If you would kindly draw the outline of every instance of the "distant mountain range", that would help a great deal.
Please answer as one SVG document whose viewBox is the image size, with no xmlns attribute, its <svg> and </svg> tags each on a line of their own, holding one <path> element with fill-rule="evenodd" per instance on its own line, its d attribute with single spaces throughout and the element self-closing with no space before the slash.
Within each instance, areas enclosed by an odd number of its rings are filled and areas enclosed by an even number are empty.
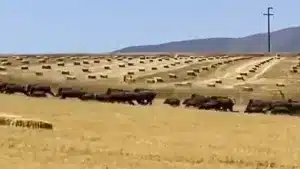
<svg viewBox="0 0 300 169">
<path fill-rule="evenodd" d="M 232 53 L 241 52 L 239 53 L 248 52 L 267 52 L 267 33 L 261 33 L 239 38 L 215 38 L 199 39 L 179 41 L 153 45 L 133 46 L 124 48 L 113 52 L 114 53 L 127 53 L 157 52 L 202 52 L 225 53 Z M 272 52 L 300 52 L 300 26 L 298 27 L 292 27 L 275 31 L 271 33 Z"/>
</svg>

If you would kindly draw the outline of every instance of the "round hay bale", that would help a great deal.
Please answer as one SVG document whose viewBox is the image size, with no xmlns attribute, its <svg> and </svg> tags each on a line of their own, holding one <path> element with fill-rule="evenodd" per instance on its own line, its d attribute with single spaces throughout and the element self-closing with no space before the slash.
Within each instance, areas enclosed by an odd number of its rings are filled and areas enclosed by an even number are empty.
<svg viewBox="0 0 300 169">
<path fill-rule="evenodd" d="M 88 75 L 88 79 L 96 79 L 96 75 Z"/>
<path fill-rule="evenodd" d="M 176 63 L 172 63 L 169 65 L 173 66 L 176 66 Z"/>
<path fill-rule="evenodd" d="M 155 83 L 157 81 L 154 79 L 146 79 L 146 83 Z"/>
<path fill-rule="evenodd" d="M 12 64 L 13 63 L 6 61 L 8 62 L 2 62 L 1 64 L 4 66 L 8 66 Z"/>
<path fill-rule="evenodd" d="M 58 66 L 62 67 L 66 65 L 65 64 L 64 62 L 58 62 L 57 65 Z"/>
<path fill-rule="evenodd" d="M 67 77 L 66 75 L 66 80 L 76 80 L 77 79 L 76 76 L 74 76 L 68 75 Z"/>
<path fill-rule="evenodd" d="M 100 60 L 94 60 L 93 63 L 100 63 Z"/>
<path fill-rule="evenodd" d="M 28 70 L 30 68 L 26 65 L 22 65 L 24 66 L 21 66 L 21 70 Z"/>
<path fill-rule="evenodd" d="M 88 60 L 83 60 L 83 64 L 90 64 Z"/>
<path fill-rule="evenodd" d="M 252 69 L 248 71 L 251 73 L 255 73 L 256 71 L 256 69 Z"/>
<path fill-rule="evenodd" d="M 244 80 L 244 77 L 242 76 L 237 76 L 236 79 L 239 80 Z"/>
<path fill-rule="evenodd" d="M 34 75 L 39 76 L 43 76 L 43 72 L 40 72 L 38 71 L 34 73 L 36 74 Z"/>
<path fill-rule="evenodd" d="M 19 117 L 20 118 L 13 118 L 10 123 L 10 126 L 19 127 L 23 127 L 35 129 L 45 129 L 52 130 L 54 125 L 49 122 L 43 121 L 44 120 L 31 119 Z"/>
<path fill-rule="evenodd" d="M 100 78 L 108 78 L 108 75 L 106 74 L 100 74 Z"/>
<path fill-rule="evenodd" d="M 299 71 L 296 69 L 290 69 L 290 72 L 293 73 L 297 73 Z"/>
<path fill-rule="evenodd" d="M 161 77 L 155 77 L 153 78 L 157 81 L 156 82 L 160 83 L 164 82 L 163 78 Z"/>
<path fill-rule="evenodd" d="M 109 58 L 105 59 L 109 62 L 112 62 L 112 59 Z"/>
<path fill-rule="evenodd" d="M 141 61 L 143 60 L 139 61 L 140 64 L 145 64 L 145 61 Z"/>
<path fill-rule="evenodd" d="M 208 82 L 207 87 L 216 87 L 216 84 L 214 83 L 209 83 Z"/>
<path fill-rule="evenodd" d="M 209 67 L 213 68 L 217 68 L 217 66 L 218 65 L 214 64 Z"/>
<path fill-rule="evenodd" d="M 247 76 L 249 74 L 245 72 L 240 72 L 242 73 L 238 73 L 242 76 Z"/>
<path fill-rule="evenodd" d="M 151 70 L 158 70 L 158 68 L 156 67 L 152 67 Z"/>
<path fill-rule="evenodd" d="M 78 61 L 74 61 L 73 64 L 74 65 L 79 66 L 77 65 L 81 65 L 82 64 Z"/>
<path fill-rule="evenodd" d="M 179 61 L 177 61 L 174 63 L 180 65 L 182 63 Z"/>
<path fill-rule="evenodd" d="M 132 71 L 128 71 L 127 74 L 130 75 L 134 75 L 136 73 Z"/>
<path fill-rule="evenodd" d="M 166 68 L 169 68 L 169 65 L 165 65 L 162 67 Z"/>
<path fill-rule="evenodd" d="M 4 66 L 0 66 L 0 71 L 6 71 L 8 69 Z"/>
<path fill-rule="evenodd" d="M 245 86 L 247 87 L 243 87 L 242 90 L 245 91 L 251 92 L 255 90 L 251 87 Z"/>
<path fill-rule="evenodd" d="M 88 69 L 90 68 L 82 68 L 82 72 L 89 73 L 87 72 L 92 72 Z"/>
<path fill-rule="evenodd" d="M 285 84 L 281 83 L 276 83 L 276 86 L 279 87 L 285 87 Z"/>
<path fill-rule="evenodd" d="M 197 75 L 194 71 L 190 70 L 186 72 L 188 76 L 197 76 Z"/>
<path fill-rule="evenodd" d="M 255 65 L 256 68 L 259 68 L 261 66 L 259 65 Z"/>
<path fill-rule="evenodd" d="M 134 66 L 134 63 L 132 62 L 128 62 L 128 66 Z"/>
<path fill-rule="evenodd" d="M 149 62 L 151 62 L 151 63 L 155 61 L 152 59 L 150 59 Z"/>
<path fill-rule="evenodd" d="M 124 59 L 122 58 L 117 58 L 118 61 L 122 61 Z"/>
<path fill-rule="evenodd" d="M 125 66 L 125 64 L 124 63 L 120 63 L 118 66 L 121 68 L 124 68 Z"/>
<path fill-rule="evenodd" d="M 42 69 L 51 69 L 52 68 L 51 65 L 42 65 Z"/>
<path fill-rule="evenodd" d="M 139 68 L 138 71 L 141 72 L 145 72 L 146 71 L 145 68 Z"/>
<path fill-rule="evenodd" d="M 164 61 L 162 59 L 158 59 L 159 63 L 160 62 Z"/>
<path fill-rule="evenodd" d="M 134 58 L 130 57 L 129 56 L 128 60 L 132 60 Z"/>
<path fill-rule="evenodd" d="M 203 69 L 201 70 L 205 70 L 208 71 L 209 69 L 209 68 L 205 66 L 201 68 Z"/>
<path fill-rule="evenodd" d="M 216 80 L 215 83 L 220 84 L 222 84 L 222 80 Z"/>
<path fill-rule="evenodd" d="M 299 67 L 295 66 L 292 66 L 291 69 L 297 69 Z"/>
<path fill-rule="evenodd" d="M 170 73 L 168 74 L 169 78 L 177 78 L 177 75 L 173 73 Z"/>
<path fill-rule="evenodd" d="M 21 63 L 24 64 L 29 64 L 30 63 L 29 60 L 22 60 Z"/>
<path fill-rule="evenodd" d="M 70 71 L 66 70 L 63 70 L 62 69 L 61 74 L 66 75 L 70 75 Z"/>
<path fill-rule="evenodd" d="M 105 68 L 103 69 L 107 70 L 111 69 L 111 67 L 107 65 L 103 67 Z"/>
</svg>

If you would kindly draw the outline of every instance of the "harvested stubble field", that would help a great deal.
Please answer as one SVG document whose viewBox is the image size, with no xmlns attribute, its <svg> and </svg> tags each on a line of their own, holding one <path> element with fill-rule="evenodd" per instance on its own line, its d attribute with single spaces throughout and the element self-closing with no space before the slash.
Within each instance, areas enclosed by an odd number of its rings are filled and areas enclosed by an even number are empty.
<svg viewBox="0 0 300 169">
<path fill-rule="evenodd" d="M 94 102 L 83 102 L 76 100 L 68 100 L 27 98 L 19 95 L 0 95 L 2 112 L 9 112 L 28 117 L 37 117 L 48 120 L 54 124 L 54 130 L 31 130 L 22 128 L 0 127 L 1 141 L 1 155 L 0 164 L 3 169 L 7 168 L 42 168 L 46 169 L 59 168 L 73 169 L 80 168 L 141 168 L 145 169 L 162 168 L 237 168 L 300 168 L 299 149 L 300 145 L 299 126 L 299 118 L 284 116 L 246 115 L 205 111 L 164 106 L 158 103 L 150 107 L 142 107 L 125 105 L 105 104 Z"/>
<path fill-rule="evenodd" d="M 299 97 L 300 73 L 290 71 L 293 65 L 298 71 L 298 59 L 294 57 L 254 57 L 224 64 L 223 62 L 243 57 L 209 59 L 205 57 L 187 58 L 175 58 L 163 59 L 155 57 L 146 59 L 124 57 L 120 59 L 112 58 L 110 61 L 102 57 L 87 57 L 83 58 L 67 57 L 63 58 L 64 66 L 58 66 L 58 59 L 49 57 L 44 63 L 39 63 L 39 58 L 29 57 L 30 62 L 26 64 L 21 63 L 22 59 L 8 58 L 11 63 L 1 70 L 0 80 L 18 83 L 39 83 L 48 84 L 55 88 L 59 86 L 67 86 L 80 87 L 93 92 L 104 92 L 108 87 L 128 89 L 139 87 L 154 88 L 159 94 L 153 106 L 134 106 L 93 102 L 85 102 L 74 99 L 61 100 L 54 98 L 31 98 L 19 95 L 0 95 L 2 112 L 18 115 L 28 118 L 36 118 L 51 122 L 54 126 L 54 130 L 33 130 L 8 126 L 0 128 L 2 136 L 0 165 L 9 168 L 109 168 L 220 168 L 300 168 L 299 147 L 299 118 L 286 116 L 250 115 L 239 113 L 225 113 L 184 108 L 174 108 L 162 104 L 159 98 L 174 97 L 184 98 L 188 97 L 193 93 L 208 95 L 222 95 L 236 98 L 238 105 L 234 108 L 242 112 L 249 99 L 281 99 L 280 90 L 288 97 L 297 100 Z M 133 71 L 134 83 L 122 82 L 123 75 Z M 163 82 L 146 83 L 146 79 L 161 77 Z M 70 75 L 77 78 L 69 80 L 61 72 L 62 70 L 70 71 Z M 195 76 L 188 76 L 187 72 L 196 69 L 201 69 Z M 88 74 L 96 75 L 96 79 L 87 79 Z M 42 69 L 42 64 L 50 65 L 51 69 Z M 176 86 L 181 82 L 188 82 L 192 84 Z M 256 67 L 258 64 L 272 58 L 272 60 Z M 89 68 L 90 72 L 83 72 L 81 68 Z M 214 68 L 210 66 L 221 62 L 223 63 Z M 252 88 L 254 91 L 245 91 L 245 87 Z M 169 74 L 175 74 L 177 78 L 170 78 Z M 202 70 L 203 66 L 211 67 L 208 70 Z M 20 70 L 25 64 L 29 69 Z M 80 65 L 74 65 L 74 61 L 80 62 Z M 118 67 L 122 63 L 126 67 Z M 107 65 L 112 69 L 104 69 Z M 142 67 L 146 71 L 138 71 Z M 84 64 L 84 59 L 90 63 Z M 157 66 L 157 71 L 151 68 Z M 249 72 L 255 67 L 255 72 Z M 43 74 L 37 76 L 37 71 Z M 236 77 L 243 77 L 242 81 Z M 217 79 L 223 83 L 216 83 Z M 239 75 L 246 72 L 248 75 Z M 216 85 L 208 87 L 212 83 Z M 134 64 L 129 66 L 129 62 Z"/>
</svg>

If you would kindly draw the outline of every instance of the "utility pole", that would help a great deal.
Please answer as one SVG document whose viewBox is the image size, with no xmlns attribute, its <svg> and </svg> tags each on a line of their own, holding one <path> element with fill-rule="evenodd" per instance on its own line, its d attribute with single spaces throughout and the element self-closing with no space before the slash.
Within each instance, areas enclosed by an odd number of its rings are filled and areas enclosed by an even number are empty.
<svg viewBox="0 0 300 169">
<path fill-rule="evenodd" d="M 265 16 L 267 16 L 268 20 L 268 51 L 270 54 L 271 50 L 271 38 L 270 25 L 271 27 L 270 22 L 270 16 L 273 16 L 275 14 L 271 14 L 270 11 L 270 10 L 274 8 L 271 7 L 268 7 L 267 12 L 267 13 L 262 14 Z"/>
</svg>

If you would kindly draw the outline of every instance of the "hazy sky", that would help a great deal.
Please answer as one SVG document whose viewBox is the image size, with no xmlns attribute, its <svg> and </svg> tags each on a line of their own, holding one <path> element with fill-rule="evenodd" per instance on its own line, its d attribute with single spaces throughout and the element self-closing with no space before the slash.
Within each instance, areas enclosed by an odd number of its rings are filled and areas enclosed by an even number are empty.
<svg viewBox="0 0 300 169">
<path fill-rule="evenodd" d="M 292 26 L 296 26 L 300 25 L 300 20 L 298 15 L 292 15 L 299 13 L 300 1 L 296 0 L 180 0 L 0 0 L 1 37 L 0 46 L 0 53 L 18 53 L 67 52 L 106 52 L 133 45 L 156 44 L 166 42 L 199 38 L 216 37 L 238 37 L 266 31 L 266 18 L 262 15 L 266 10 L 269 5 L 273 6 L 275 15 L 272 19 L 272 29 L 274 30 Z"/>
</svg>

